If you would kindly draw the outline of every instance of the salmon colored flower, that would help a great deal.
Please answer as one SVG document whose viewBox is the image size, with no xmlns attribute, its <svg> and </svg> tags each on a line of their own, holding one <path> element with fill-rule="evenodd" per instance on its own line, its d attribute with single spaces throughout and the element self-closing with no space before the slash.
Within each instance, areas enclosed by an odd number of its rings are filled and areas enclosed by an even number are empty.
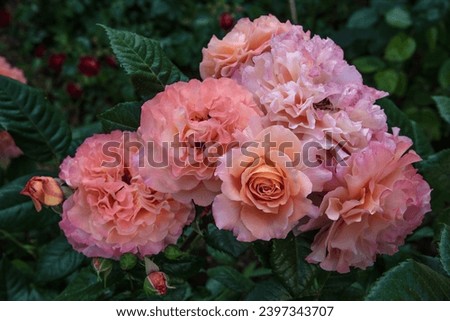
<svg viewBox="0 0 450 321">
<path fill-rule="evenodd" d="M 221 194 L 216 197 L 213 203 L 213 215 L 218 228 L 232 231 L 238 240 L 248 242 L 256 240 L 269 240 L 275 238 L 285 238 L 290 231 L 298 224 L 300 219 L 307 217 L 315 218 L 318 214 L 318 208 L 314 206 L 308 197 L 314 190 L 319 191 L 325 182 L 331 178 L 331 173 L 319 167 L 315 168 L 308 168 L 303 161 L 303 146 L 297 137 L 289 130 L 281 126 L 272 126 L 254 135 L 250 134 L 246 143 L 242 143 L 240 147 L 230 150 L 216 171 L 222 182 Z"/>
<path fill-rule="evenodd" d="M 174 200 L 170 194 L 160 192 L 146 186 L 135 167 L 131 166 L 131 156 L 138 152 L 136 133 L 114 131 L 110 134 L 98 134 L 87 139 L 77 150 L 75 157 L 67 157 L 61 166 L 60 177 L 75 190 L 74 194 L 64 202 L 62 220 L 59 225 L 74 248 L 89 257 L 98 257 L 119 259 L 125 252 L 142 256 L 157 254 L 169 244 L 176 243 L 185 225 L 189 224 L 194 216 L 193 204 L 182 204 Z"/>
<path fill-rule="evenodd" d="M 21 192 L 22 196 L 23 195 L 29 196 L 32 200 L 34 204 L 36 211 L 40 212 L 42 209 L 42 205 L 53 206 L 59 205 L 63 202 L 64 198 L 63 192 L 59 183 L 55 179 L 51 177 L 39 176 L 35 176 L 29 180 L 24 188 Z"/>
<path fill-rule="evenodd" d="M 237 69 L 250 62 L 252 58 L 270 49 L 270 41 L 273 36 L 286 32 L 293 27 L 290 22 L 282 23 L 273 15 L 259 17 L 252 22 L 247 18 L 240 19 L 231 31 L 221 40 L 214 35 L 206 47 L 202 49 L 203 59 L 200 65 L 200 74 L 203 79 L 210 77 L 218 78 L 223 77 L 231 77 Z M 309 38 L 309 33 L 304 35 Z"/>
<path fill-rule="evenodd" d="M 320 228 L 312 245 L 312 253 L 306 258 L 309 263 L 319 263 L 324 270 L 333 270 L 343 273 L 348 272 L 351 267 L 365 268 L 372 265 L 375 260 L 377 254 L 387 254 L 391 255 L 398 251 L 398 247 L 404 243 L 405 237 L 421 224 L 425 213 L 430 212 L 430 187 L 417 172 L 411 164 L 417 162 L 421 159 L 415 152 L 406 150 L 411 147 L 412 143 L 408 137 L 398 136 L 398 130 L 394 130 L 394 135 L 386 134 L 377 141 L 370 142 L 367 148 L 351 155 L 347 162 L 348 166 L 338 165 L 336 169 L 340 186 L 325 195 L 320 208 L 321 216 L 300 228 L 301 231 L 310 230 Z"/>
<path fill-rule="evenodd" d="M 8 163 L 11 158 L 15 158 L 22 155 L 22 151 L 17 147 L 13 139 L 9 133 L 5 131 L 0 131 L 0 163 Z M 5 58 L 0 56 L 0 75 L 11 78 L 26 84 L 27 82 L 22 70 L 11 66 L 6 60 Z"/>
<path fill-rule="evenodd" d="M 140 167 L 140 173 L 149 187 L 173 194 L 175 198 L 183 202 L 189 202 L 193 200 L 197 205 L 206 206 L 211 204 L 215 195 L 220 191 L 220 181 L 214 175 L 216 164 L 216 159 L 224 154 L 230 147 L 235 140 L 234 135 L 245 128 L 248 124 L 251 117 L 258 117 L 263 115 L 253 99 L 252 94 L 232 80 L 227 78 L 217 79 L 210 78 L 204 81 L 192 80 L 187 83 L 179 82 L 166 87 L 165 91 L 145 103 L 142 107 L 141 125 L 137 131 L 146 145 L 152 144 L 153 148 L 146 153 L 148 157 L 144 165 Z M 164 159 L 168 163 L 155 165 Z"/>
<path fill-rule="evenodd" d="M 27 80 L 24 75 L 22 70 L 19 69 L 11 66 L 7 61 L 5 58 L 0 56 L 0 75 L 14 79 L 25 84 L 27 83 Z"/>
<path fill-rule="evenodd" d="M 17 147 L 11 135 L 6 131 L 0 131 L 0 163 L 8 163 L 10 159 L 15 158 L 21 155 L 22 155 L 22 151 Z"/>
</svg>

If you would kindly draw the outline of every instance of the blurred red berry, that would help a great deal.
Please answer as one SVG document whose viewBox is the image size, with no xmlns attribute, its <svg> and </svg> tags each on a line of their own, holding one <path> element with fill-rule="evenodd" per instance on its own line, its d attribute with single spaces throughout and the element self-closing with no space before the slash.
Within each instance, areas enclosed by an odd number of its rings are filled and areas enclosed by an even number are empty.
<svg viewBox="0 0 450 321">
<path fill-rule="evenodd" d="M 1 8 L 3 9 L 0 9 L 0 28 L 4 28 L 8 26 L 10 26 L 9 25 L 11 21 L 11 15 L 9 11 L 5 8 Z"/>
<path fill-rule="evenodd" d="M 90 56 L 84 56 L 80 58 L 78 66 L 79 71 L 86 76 L 91 77 L 96 76 L 100 71 L 100 64 L 98 60 L 94 57 Z"/>
<path fill-rule="evenodd" d="M 225 12 L 220 15 L 219 23 L 220 21 L 220 26 L 223 30 L 227 31 L 231 29 L 232 28 L 234 24 L 234 19 L 233 17 L 230 13 L 226 12 Z"/>
<path fill-rule="evenodd" d="M 107 65 L 109 65 L 111 67 L 116 68 L 118 66 L 116 58 L 113 56 L 106 56 L 104 59 Z"/>
<path fill-rule="evenodd" d="M 43 44 L 39 44 L 39 45 L 35 47 L 34 52 L 34 56 L 40 58 L 41 58 L 45 55 L 46 49 L 45 45 Z"/>
<path fill-rule="evenodd" d="M 78 84 L 71 82 L 69 82 L 66 87 L 66 90 L 69 95 L 72 99 L 78 99 L 82 96 L 83 92 L 82 88 Z"/>
<path fill-rule="evenodd" d="M 62 68 L 66 58 L 66 54 L 62 53 L 58 53 L 60 54 L 54 54 L 50 55 L 48 63 L 50 68 L 59 73 L 60 72 Z"/>
</svg>

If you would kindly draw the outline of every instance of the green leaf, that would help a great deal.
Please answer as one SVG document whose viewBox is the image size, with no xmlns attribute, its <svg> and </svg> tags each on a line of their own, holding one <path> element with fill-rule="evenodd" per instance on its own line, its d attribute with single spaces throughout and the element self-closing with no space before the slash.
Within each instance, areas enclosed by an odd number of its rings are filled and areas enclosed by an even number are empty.
<svg viewBox="0 0 450 321">
<path fill-rule="evenodd" d="M 32 280 L 25 274 L 13 264 L 10 262 L 3 262 L 6 263 L 4 269 L 6 270 L 5 275 L 6 287 L 6 291 L 8 300 L 13 301 L 24 301 L 39 300 L 43 300 L 43 298 L 39 292 L 35 288 Z"/>
<path fill-rule="evenodd" d="M 161 255 L 155 257 L 154 262 L 158 265 L 161 270 L 170 275 L 182 278 L 188 278 L 197 274 L 199 270 L 203 267 L 205 262 L 203 257 L 192 255 L 185 253 L 185 254 L 176 259 L 169 259 Z"/>
<path fill-rule="evenodd" d="M 246 300 L 251 301 L 285 301 L 292 300 L 293 298 L 283 285 L 276 280 L 272 279 L 269 279 L 256 284 L 256 286 L 247 294 Z"/>
<path fill-rule="evenodd" d="M 418 301 L 441 300 L 450 300 L 450 278 L 442 275 L 436 272 L 427 266 L 412 260 L 407 260 L 384 274 L 373 286 L 366 298 L 368 300 L 413 300 Z"/>
<path fill-rule="evenodd" d="M 354 29 L 359 28 L 368 28 L 374 25 L 378 18 L 376 10 L 375 10 L 371 8 L 364 8 L 354 12 L 350 17 L 347 23 L 347 27 L 350 28 Z"/>
<path fill-rule="evenodd" d="M 27 231 L 31 229 L 35 229 L 55 222 L 58 218 L 56 214 L 44 208 L 42 212 L 37 213 L 30 198 L 19 194 L 27 182 L 31 175 L 28 175 L 15 180 L 0 188 L 0 230 L 5 230 L 9 232 L 23 231 Z"/>
<path fill-rule="evenodd" d="M 252 289 L 254 285 L 252 281 L 244 276 L 237 270 L 229 266 L 220 266 L 218 267 L 212 268 L 207 271 L 208 276 L 218 281 L 228 288 L 234 291 L 239 292 L 246 292 Z"/>
<path fill-rule="evenodd" d="M 67 154 L 72 156 L 75 154 L 76 150 L 81 143 L 87 138 L 102 131 L 102 127 L 100 122 L 95 122 L 90 124 L 75 128 L 72 131 L 72 140 L 69 148 L 67 152 Z"/>
<path fill-rule="evenodd" d="M 383 99 L 378 101 L 378 103 L 383 109 L 387 116 L 387 121 L 390 128 L 395 127 L 400 127 L 400 135 L 405 135 L 409 137 L 413 140 L 414 144 L 413 149 L 414 147 L 415 151 L 423 157 L 426 157 L 434 152 L 428 138 L 425 134 L 422 128 L 415 122 L 410 120 L 407 115 L 396 106 L 391 100 L 387 99 Z"/>
<path fill-rule="evenodd" d="M 385 50 L 385 59 L 392 62 L 402 62 L 407 60 L 412 57 L 416 49 L 416 44 L 415 40 L 411 37 L 403 33 L 399 33 L 390 40 Z"/>
<path fill-rule="evenodd" d="M 157 41 L 129 32 L 116 30 L 102 25 L 105 30 L 110 41 L 111 47 L 119 62 L 124 69 L 131 77 L 131 79 L 136 89 L 142 96 L 149 97 L 163 90 L 166 85 L 179 81 L 188 81 L 187 77 L 183 75 L 179 69 L 167 58 L 160 45 Z"/>
<path fill-rule="evenodd" d="M 248 247 L 248 244 L 237 241 L 232 232 L 224 230 L 220 230 L 216 228 L 212 223 L 208 227 L 208 232 L 206 238 L 207 243 L 211 246 L 218 250 L 222 251 L 231 255 L 234 257 L 237 257 L 244 253 Z"/>
<path fill-rule="evenodd" d="M 45 246 L 39 259 L 37 265 L 36 277 L 39 282 L 46 282 L 56 280 L 66 276 L 73 272 L 80 266 L 84 259 L 83 255 L 74 251 L 71 245 L 67 242 L 66 237 L 60 236 Z"/>
<path fill-rule="evenodd" d="M 439 209 L 443 209 L 449 202 L 448 195 L 450 188 L 450 149 L 446 149 L 430 156 L 419 164 L 420 169 L 428 183 L 430 184 L 433 189 L 431 195 L 433 210 L 437 213 Z M 449 213 L 444 212 L 444 215 Z"/>
<path fill-rule="evenodd" d="M 353 63 L 360 72 L 365 73 L 371 73 L 379 70 L 385 67 L 385 63 L 379 58 L 375 56 L 364 56 L 358 58 L 353 61 Z"/>
<path fill-rule="evenodd" d="M 400 79 L 399 75 L 395 70 L 389 69 L 381 71 L 380 71 L 375 74 L 374 78 L 377 88 L 386 91 L 390 93 L 393 93 L 396 89 Z"/>
<path fill-rule="evenodd" d="M 320 300 L 336 300 L 336 295 L 339 294 L 339 300 L 362 300 L 365 296 L 363 285 L 357 282 L 359 270 L 352 270 L 350 273 L 340 274 L 336 272 L 329 272 L 329 275 L 325 282 L 319 297 Z"/>
<path fill-rule="evenodd" d="M 443 266 L 448 275 L 450 275 L 450 226 L 446 225 L 444 225 L 439 246 L 439 250 L 441 259 L 442 266 Z"/>
<path fill-rule="evenodd" d="M 126 131 L 136 131 L 140 125 L 141 107 L 142 103 L 136 102 L 127 102 L 125 103 L 121 103 L 113 107 L 98 115 L 101 121 L 103 128 L 104 132 L 110 132 L 116 129 Z"/>
<path fill-rule="evenodd" d="M 71 140 L 71 132 L 67 123 L 64 119 L 60 111 L 48 103 L 41 91 L 6 77 L 0 76 L 0 127 L 8 131 L 13 137 L 17 145 L 19 146 L 26 156 L 38 161 L 47 161 L 53 159 L 60 159 L 64 157 Z"/>
<path fill-rule="evenodd" d="M 61 293 L 54 300 L 64 300 L 71 301 L 78 300 L 88 301 L 95 300 L 101 297 L 105 291 L 102 284 L 97 277 L 90 268 L 83 268 Z"/>
<path fill-rule="evenodd" d="M 404 9 L 399 7 L 394 7 L 396 8 L 393 8 L 387 12 L 385 17 L 388 24 L 394 27 L 402 29 L 407 28 L 412 25 L 412 20 L 410 15 L 409 12 Z"/>
<path fill-rule="evenodd" d="M 435 102 L 438 109 L 439 113 L 444 120 L 448 123 L 450 124 L 450 98 L 445 96 L 433 96 L 432 98 Z"/>
<path fill-rule="evenodd" d="M 450 89 L 450 59 L 447 59 L 442 65 L 439 70 L 438 76 L 438 80 L 440 85 L 443 89 Z"/>
<path fill-rule="evenodd" d="M 441 118 L 438 113 L 438 112 L 430 108 L 413 107 L 405 110 L 405 114 L 413 121 L 416 121 L 425 132 L 427 137 L 428 136 L 430 140 L 440 140 L 442 134 L 442 125 Z"/>
<path fill-rule="evenodd" d="M 11 181 L 22 176 L 29 175 L 37 171 L 37 163 L 24 155 L 21 156 L 11 160 L 6 173 L 6 176 L 9 181 Z"/>
<path fill-rule="evenodd" d="M 286 239 L 274 240 L 272 245 L 271 260 L 272 269 L 274 273 L 282 283 L 296 299 L 308 294 L 307 291 L 312 291 L 317 269 L 317 267 L 305 261 L 305 257 L 311 252 L 309 244 L 300 238 L 296 238 L 291 235 L 289 235 Z"/>
</svg>

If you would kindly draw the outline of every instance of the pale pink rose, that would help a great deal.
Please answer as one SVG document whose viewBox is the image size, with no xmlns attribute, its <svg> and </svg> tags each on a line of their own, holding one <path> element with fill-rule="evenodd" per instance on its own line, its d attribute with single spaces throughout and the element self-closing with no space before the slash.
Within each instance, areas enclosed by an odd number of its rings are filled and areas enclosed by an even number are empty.
<svg viewBox="0 0 450 321">
<path fill-rule="evenodd" d="M 5 58 L 0 56 L 0 75 L 14 79 L 25 84 L 27 83 L 27 81 L 23 73 L 23 71 L 10 65 Z"/>
<path fill-rule="evenodd" d="M 103 134 L 95 135 L 87 139 L 78 149 L 75 156 L 66 158 L 61 166 L 60 178 L 66 181 L 69 186 L 75 189 L 74 194 L 63 203 L 63 214 L 60 226 L 64 232 L 69 242 L 75 249 L 89 257 L 101 257 L 118 259 L 123 253 L 131 253 L 143 256 L 156 254 L 163 250 L 168 244 L 174 244 L 182 233 L 183 227 L 191 222 L 194 216 L 194 209 L 192 204 L 182 204 L 174 200 L 170 194 L 162 193 L 150 188 L 145 185 L 136 168 L 131 165 L 131 157 L 138 152 L 136 134 L 127 132 L 115 131 L 110 134 Z"/>
<path fill-rule="evenodd" d="M 289 130 L 281 126 L 271 126 L 252 137 L 251 130 L 247 132 L 249 140 L 240 144 L 239 148 L 233 148 L 221 159 L 221 163 L 217 170 L 217 174 L 222 181 L 222 193 L 215 198 L 212 206 L 214 219 L 218 228 L 232 231 L 238 240 L 248 242 L 256 240 L 269 240 L 275 238 L 285 238 L 292 228 L 297 225 L 302 218 L 307 217 L 315 218 L 318 214 L 318 208 L 314 206 L 308 197 L 314 189 L 320 190 L 322 185 L 332 176 L 329 172 L 320 168 L 308 168 L 304 162 L 303 147 L 298 138 Z"/>
<path fill-rule="evenodd" d="M 270 42 L 270 50 L 253 58 L 253 63 L 243 67 L 240 78 L 236 78 L 241 84 L 253 92 L 265 111 L 269 120 L 274 124 L 278 124 L 288 127 L 303 140 L 315 140 L 325 148 L 332 149 L 344 144 L 344 148 L 339 149 L 348 157 L 354 151 L 365 147 L 372 137 L 373 133 L 387 130 L 386 116 L 379 106 L 374 105 L 375 100 L 384 96 L 384 93 L 363 85 L 361 76 L 354 66 L 350 66 L 344 59 L 342 49 L 329 39 L 323 39 L 317 36 L 310 39 L 304 37 L 304 33 L 300 30 L 293 28 L 287 32 L 274 37 Z"/>
<path fill-rule="evenodd" d="M 5 131 L 0 131 L 0 163 L 7 163 L 11 158 L 15 158 L 22 155 L 22 151 L 17 147 L 13 139 L 10 134 Z M 25 84 L 27 81 L 23 73 L 23 71 L 10 65 L 5 58 L 0 56 L 0 75 L 14 79 L 21 82 Z"/>
<path fill-rule="evenodd" d="M 270 49 L 270 41 L 273 36 L 286 32 L 292 28 L 297 28 L 301 30 L 301 27 L 292 26 L 290 22 L 282 23 L 273 15 L 259 17 L 252 22 L 247 18 L 240 19 L 231 31 L 221 40 L 214 35 L 206 47 L 202 49 L 203 59 L 200 65 L 200 72 L 202 79 L 210 77 L 218 78 L 223 77 L 231 77 L 241 66 L 251 62 L 252 57 L 257 56 Z M 304 33 L 304 37 L 309 37 L 309 34 Z"/>
<path fill-rule="evenodd" d="M 372 265 L 375 260 L 377 254 L 392 254 L 398 251 L 398 247 L 404 243 L 405 237 L 421 224 L 425 213 L 430 212 L 430 187 L 417 172 L 411 164 L 419 161 L 420 157 L 413 150 L 407 151 L 413 144 L 409 138 L 398 135 L 398 130 L 394 130 L 394 135 L 385 133 L 384 138 L 377 141 L 371 141 L 365 149 L 351 155 L 347 161 L 347 166 L 338 165 L 336 169 L 338 179 L 340 186 L 326 194 L 323 199 L 320 209 L 321 216 L 317 219 L 311 221 L 300 229 L 302 231 L 320 228 L 311 247 L 312 253 L 306 258 L 309 263 L 319 263 L 324 270 L 333 270 L 343 273 L 348 272 L 351 267 L 365 268 Z"/>
<path fill-rule="evenodd" d="M 145 162 L 145 166 L 140 167 L 140 172 L 147 185 L 160 191 L 172 193 L 176 199 L 185 202 L 193 200 L 197 204 L 203 206 L 211 204 L 214 197 L 220 190 L 220 182 L 214 175 L 217 158 L 223 155 L 234 141 L 235 132 L 244 129 L 252 116 L 258 116 L 262 114 L 253 99 L 252 94 L 232 80 L 225 78 L 217 79 L 209 78 L 204 81 L 192 80 L 187 83 L 179 82 L 166 87 L 165 91 L 145 103 L 142 107 L 141 125 L 138 131 L 143 142 L 151 144 L 150 149 L 146 154 L 148 158 Z M 167 158 L 167 163 L 162 166 L 153 164 Z"/>
</svg>

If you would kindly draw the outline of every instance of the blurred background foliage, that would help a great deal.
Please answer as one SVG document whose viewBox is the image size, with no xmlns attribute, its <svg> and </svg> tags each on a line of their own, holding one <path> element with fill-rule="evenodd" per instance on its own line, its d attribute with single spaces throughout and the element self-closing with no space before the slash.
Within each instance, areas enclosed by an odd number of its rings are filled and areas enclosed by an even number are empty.
<svg viewBox="0 0 450 321">
<path fill-rule="evenodd" d="M 289 1 L 200 0 L 194 1 L 158 0 L 82 0 L 76 1 L 42 0 L 24 1 L 0 0 L 0 55 L 6 57 L 11 64 L 23 69 L 30 85 L 42 89 L 50 101 L 64 113 L 72 128 L 71 153 L 85 137 L 101 130 L 98 114 L 119 103 L 139 99 L 128 77 L 118 68 L 104 31 L 98 24 L 134 32 L 160 41 L 169 58 L 190 78 L 199 78 L 198 66 L 201 59 L 201 49 L 206 46 L 212 35 L 223 37 L 228 29 L 241 17 L 256 18 L 264 14 L 273 14 L 281 20 L 295 20 L 314 34 L 331 38 L 344 49 L 346 59 L 362 73 L 365 83 L 390 93 L 390 99 L 421 129 L 434 150 L 427 149 L 427 156 L 449 147 L 450 119 L 450 83 L 450 0 L 380 0 L 336 1 L 296 0 L 296 13 L 290 10 Z M 210 218 L 197 220 L 184 234 L 180 247 L 170 247 L 154 260 L 168 273 L 176 287 L 165 299 L 361 299 L 365 297 L 374 281 L 384 272 L 411 257 L 440 273 L 444 273 L 437 257 L 438 225 L 432 220 L 438 216 L 440 223 L 450 223 L 448 201 L 449 173 L 448 150 L 421 166 L 434 190 L 433 212 L 396 255 L 379 259 L 372 268 L 343 275 L 325 272 L 295 260 L 291 263 L 314 282 L 306 293 L 297 287 L 291 288 L 285 272 L 276 262 L 286 259 L 277 255 L 306 255 L 302 240 L 289 239 L 273 242 L 257 242 L 249 246 L 238 242 L 228 233 L 215 229 Z M 7 169 L 0 168 L 0 183 L 3 201 L 8 200 L 8 205 L 0 203 L 0 299 L 18 300 L 45 299 L 139 299 L 148 298 L 142 288 L 143 266 L 121 268 L 118 264 L 98 273 L 105 283 L 98 281 L 89 260 L 72 250 L 60 233 L 57 223 L 58 218 L 48 209 L 36 215 L 30 201 L 17 194 L 31 175 L 36 175 L 36 170 L 57 177 L 57 167 L 53 164 L 36 163 L 24 156 L 12 161 Z M 415 127 L 406 119 L 405 130 L 416 133 Z M 205 231 L 201 239 L 196 238 L 196 230 Z M 14 214 L 9 206 L 16 206 Z"/>
</svg>

